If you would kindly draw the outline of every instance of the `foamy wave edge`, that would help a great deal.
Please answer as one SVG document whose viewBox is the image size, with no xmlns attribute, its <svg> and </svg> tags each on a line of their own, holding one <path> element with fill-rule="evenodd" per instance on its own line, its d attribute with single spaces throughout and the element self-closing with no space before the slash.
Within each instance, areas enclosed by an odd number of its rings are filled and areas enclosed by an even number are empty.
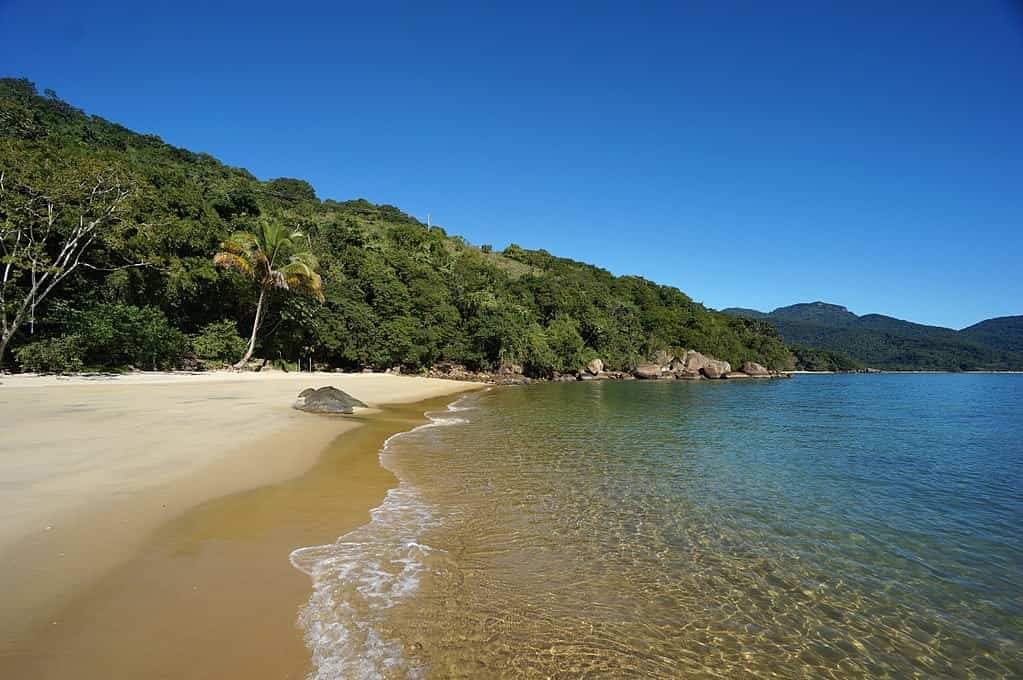
<svg viewBox="0 0 1023 680">
<path fill-rule="evenodd" d="M 332 544 L 299 548 L 290 553 L 289 560 L 295 568 L 307 574 L 312 579 L 312 594 L 298 615 L 298 623 L 304 630 L 305 642 L 311 653 L 314 669 L 309 676 L 309 680 L 332 680 L 338 678 L 377 677 L 398 672 L 413 678 L 420 675 L 417 669 L 408 667 L 397 641 L 387 640 L 378 625 L 386 611 L 416 593 L 431 554 L 440 552 L 421 542 L 423 532 L 438 522 L 437 513 L 397 471 L 387 466 L 385 458 L 393 442 L 426 429 L 466 423 L 466 419 L 449 414 L 476 409 L 463 404 L 470 395 L 464 395 L 447 406 L 446 413 L 426 412 L 429 422 L 388 437 L 379 451 L 381 465 L 393 472 L 399 480 L 398 486 L 389 490 L 380 506 L 371 510 L 371 522 L 341 536 Z"/>
</svg>

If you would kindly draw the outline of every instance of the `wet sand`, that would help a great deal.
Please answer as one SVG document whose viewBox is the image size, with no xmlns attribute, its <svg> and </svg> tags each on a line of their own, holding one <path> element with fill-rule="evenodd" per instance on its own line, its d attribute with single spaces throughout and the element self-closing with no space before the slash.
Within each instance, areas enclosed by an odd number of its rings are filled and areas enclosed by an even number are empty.
<svg viewBox="0 0 1023 680">
<path fill-rule="evenodd" d="M 5 512 L 0 529 L 0 575 L 5 581 L 0 668 L 1 677 L 119 678 L 124 677 L 303 677 L 309 658 L 295 623 L 298 608 L 308 595 L 309 583 L 286 559 L 294 547 L 326 542 L 366 521 L 394 479 L 378 465 L 377 450 L 385 437 L 423 422 L 422 411 L 449 403 L 451 394 L 475 387 L 471 384 L 377 375 L 305 375 L 263 379 L 207 379 L 50 385 L 0 387 L 0 416 L 5 421 L 0 456 L 0 501 Z M 437 401 L 375 408 L 349 418 L 314 417 L 289 410 L 291 401 L 301 387 L 334 383 L 372 405 L 434 396 Z"/>
</svg>

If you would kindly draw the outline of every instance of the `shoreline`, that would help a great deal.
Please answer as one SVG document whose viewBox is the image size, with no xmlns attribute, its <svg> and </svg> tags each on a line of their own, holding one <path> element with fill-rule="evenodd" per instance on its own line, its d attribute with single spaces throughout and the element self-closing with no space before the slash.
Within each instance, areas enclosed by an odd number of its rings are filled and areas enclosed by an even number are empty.
<svg viewBox="0 0 1023 680">
<path fill-rule="evenodd" d="M 66 610 L 144 552 L 153 537 L 199 508 L 222 499 L 275 488 L 301 478 L 358 432 L 409 423 L 409 408 L 480 387 L 474 383 L 374 374 L 295 374 L 133 375 L 110 378 L 5 378 L 0 389 L 0 412 L 16 424 L 0 442 L 0 498 L 7 512 L 0 522 L 0 572 L 5 576 L 5 606 L 0 617 L 0 663 L 21 666 L 48 654 L 34 641 L 51 638 L 47 628 L 60 629 Z M 293 411 L 290 405 L 301 388 L 334 384 L 371 405 L 351 417 L 320 416 Z M 374 450 L 370 468 L 380 468 Z M 373 504 L 360 509 L 366 517 Z"/>
</svg>

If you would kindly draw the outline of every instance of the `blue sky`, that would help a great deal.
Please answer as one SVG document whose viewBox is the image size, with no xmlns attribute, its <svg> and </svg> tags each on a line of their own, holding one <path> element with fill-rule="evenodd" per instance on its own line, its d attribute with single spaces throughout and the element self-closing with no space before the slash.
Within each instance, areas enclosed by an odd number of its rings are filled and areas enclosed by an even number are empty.
<svg viewBox="0 0 1023 680">
<path fill-rule="evenodd" d="M 673 285 L 713 307 L 745 306 L 763 309 L 819 299 L 927 323 L 959 327 L 993 316 L 1023 313 L 1023 12 L 1013 0 L 842 2 L 507 3 L 503 9 L 472 3 L 49 2 L 0 0 L 0 74 L 27 77 L 85 110 L 250 170 L 262 178 L 290 176 L 308 179 L 322 197 L 391 203 L 479 244 L 518 243 Z"/>
</svg>

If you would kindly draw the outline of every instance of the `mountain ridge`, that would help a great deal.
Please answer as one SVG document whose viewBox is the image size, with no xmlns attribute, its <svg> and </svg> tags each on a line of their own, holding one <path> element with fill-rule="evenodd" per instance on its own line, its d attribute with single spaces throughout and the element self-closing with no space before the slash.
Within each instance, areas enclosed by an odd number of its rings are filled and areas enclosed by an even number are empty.
<svg viewBox="0 0 1023 680">
<path fill-rule="evenodd" d="M 725 314 L 758 320 L 774 325 L 788 344 L 838 352 L 874 368 L 895 370 L 1023 370 L 1023 316 L 1010 316 L 984 320 L 960 330 L 917 323 L 881 314 L 856 315 L 841 305 L 818 301 L 785 306 L 766 312 L 734 307 L 721 310 Z"/>
</svg>

